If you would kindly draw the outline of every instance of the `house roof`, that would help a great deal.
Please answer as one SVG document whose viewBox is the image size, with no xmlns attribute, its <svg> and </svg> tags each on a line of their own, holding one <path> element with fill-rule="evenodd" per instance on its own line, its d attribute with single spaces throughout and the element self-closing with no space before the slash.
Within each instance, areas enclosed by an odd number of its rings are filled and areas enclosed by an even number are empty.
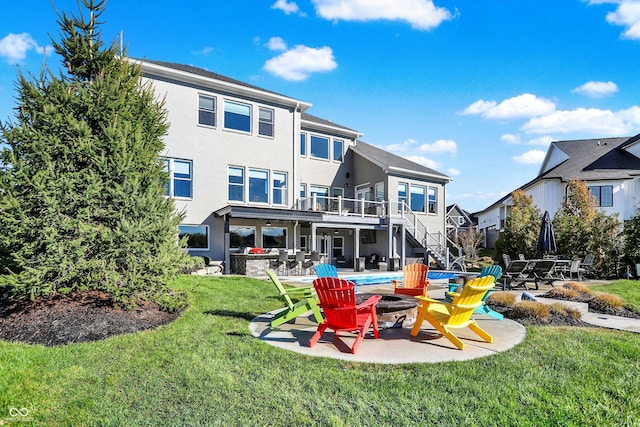
<svg viewBox="0 0 640 427">
<path fill-rule="evenodd" d="M 558 180 L 562 182 L 567 182 L 572 178 L 584 181 L 617 180 L 634 178 L 640 175 L 640 159 L 624 150 L 640 138 L 640 134 L 630 138 L 626 137 L 606 138 L 575 140 L 557 141 L 552 143 L 549 148 L 540 174 L 517 189 L 525 190 L 543 180 Z M 554 150 L 560 150 L 563 158 L 559 163 L 545 171 L 545 166 L 549 161 Z M 500 205 L 512 195 L 509 193 L 483 210 L 476 213 L 482 212 Z"/>
<path fill-rule="evenodd" d="M 349 128 L 335 123 L 329 120 L 323 119 L 313 115 L 306 113 L 302 113 L 301 118 L 304 121 L 322 125 L 325 126 L 333 127 L 345 130 L 356 133 L 359 133 L 354 130 Z"/>
<path fill-rule="evenodd" d="M 449 176 L 389 152 L 382 149 L 358 140 L 355 145 L 350 147 L 353 151 L 375 164 L 379 166 L 388 173 L 403 174 L 423 178 L 429 178 L 448 182 L 452 180 Z"/>
</svg>

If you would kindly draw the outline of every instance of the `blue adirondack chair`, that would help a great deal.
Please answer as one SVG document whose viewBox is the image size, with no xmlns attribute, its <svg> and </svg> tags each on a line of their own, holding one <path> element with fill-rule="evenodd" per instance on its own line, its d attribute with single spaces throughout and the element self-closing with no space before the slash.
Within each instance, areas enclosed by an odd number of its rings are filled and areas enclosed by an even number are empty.
<svg viewBox="0 0 640 427">
<path fill-rule="evenodd" d="M 336 266 L 335 266 L 331 264 L 317 264 L 314 268 L 317 276 L 318 278 L 327 277 L 333 277 L 337 278 L 338 274 Z"/>
<path fill-rule="evenodd" d="M 500 313 L 496 312 L 486 305 L 486 300 L 490 293 L 488 291 L 481 300 L 483 304 L 475 309 L 475 313 L 487 314 L 499 320 L 503 320 L 504 316 Z M 502 275 L 502 268 L 498 265 L 492 265 L 483 268 L 478 277 L 493 276 L 494 278 L 494 285 L 497 281 Z M 448 302 L 453 302 L 459 296 L 459 292 L 456 292 L 457 284 L 449 284 L 449 291 L 445 293 L 445 300 Z"/>
</svg>

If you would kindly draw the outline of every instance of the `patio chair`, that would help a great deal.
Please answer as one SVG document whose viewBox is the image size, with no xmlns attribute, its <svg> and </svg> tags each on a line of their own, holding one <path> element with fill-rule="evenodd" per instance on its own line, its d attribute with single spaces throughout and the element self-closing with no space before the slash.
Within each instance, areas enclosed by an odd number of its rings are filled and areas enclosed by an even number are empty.
<svg viewBox="0 0 640 427">
<path fill-rule="evenodd" d="M 278 256 L 279 257 L 275 260 L 271 260 L 270 263 L 270 268 L 275 271 L 278 272 L 282 269 L 283 274 L 287 272 L 286 268 L 288 260 L 288 252 L 285 250 L 280 250 Z"/>
<path fill-rule="evenodd" d="M 428 265 L 421 263 L 417 263 L 413 264 L 407 264 L 403 270 L 403 281 L 396 280 L 392 280 L 394 287 L 394 293 L 415 296 L 427 296 L 427 288 L 429 284 L 428 273 L 429 268 Z"/>
<path fill-rule="evenodd" d="M 451 330 L 468 327 L 487 342 L 493 342 L 493 337 L 479 326 L 471 316 L 476 308 L 483 304 L 482 300 L 488 291 L 494 287 L 494 280 L 493 276 L 480 277 L 470 281 L 465 285 L 455 303 L 448 303 L 422 296 L 417 297 L 420 301 L 417 318 L 410 334 L 417 337 L 424 319 L 426 320 L 459 349 L 464 351 L 464 344 Z"/>
<path fill-rule="evenodd" d="M 503 262 L 505 266 L 505 269 L 508 269 L 512 261 L 510 256 L 507 254 L 502 254 Z"/>
<path fill-rule="evenodd" d="M 376 312 L 376 305 L 382 297 L 378 295 L 372 296 L 360 304 L 356 304 L 355 287 L 353 283 L 343 279 L 332 277 L 323 277 L 314 280 L 313 284 L 320 301 L 320 307 L 324 310 L 325 320 L 319 326 L 309 342 L 309 347 L 313 347 L 327 329 L 335 330 L 334 341 L 338 338 L 339 332 L 357 332 L 356 338 L 350 349 L 351 353 L 354 354 L 368 330 L 372 325 L 374 338 L 378 338 L 379 334 Z"/>
<path fill-rule="evenodd" d="M 486 300 L 493 290 L 493 288 L 485 294 L 485 296 L 481 299 L 483 304 L 475 309 L 475 313 L 489 315 L 499 320 L 503 320 L 504 316 L 490 308 L 486 303 Z M 478 277 L 480 278 L 490 276 L 494 277 L 494 286 L 502 275 L 502 268 L 498 265 L 490 265 L 492 266 L 487 266 L 482 269 Z M 445 301 L 455 303 L 463 288 L 455 284 L 449 284 L 449 291 L 445 293 Z"/>
<path fill-rule="evenodd" d="M 591 270 L 593 267 L 595 259 L 595 255 L 586 255 L 583 261 L 581 262 L 580 267 L 584 269 L 585 270 L 584 274 L 586 278 L 586 276 L 591 274 Z"/>
<path fill-rule="evenodd" d="M 287 262 L 287 268 L 289 272 L 293 270 L 297 273 L 296 274 L 300 272 L 302 266 L 305 260 L 305 256 L 304 252 L 300 251 L 298 251 L 295 256 L 295 259 Z"/>
<path fill-rule="evenodd" d="M 503 282 L 502 289 L 504 290 L 514 288 L 523 283 L 526 289 L 526 284 L 525 280 L 528 278 L 527 271 L 528 261 L 516 260 L 512 261 L 504 271 L 502 277 Z"/>
<path fill-rule="evenodd" d="M 278 291 L 278 296 L 283 300 L 286 305 L 285 309 L 276 314 L 271 323 L 271 327 L 274 328 L 295 318 L 306 313 L 311 310 L 317 322 L 320 323 L 324 320 L 318 305 L 318 299 L 312 286 L 285 288 L 279 280 L 274 271 L 270 270 L 266 270 L 267 275 L 276 287 Z M 301 299 L 294 303 L 292 299 Z"/>
<path fill-rule="evenodd" d="M 579 281 L 583 281 L 583 276 L 586 272 L 586 269 L 581 267 L 581 260 L 573 260 L 569 266 L 565 266 L 563 270 L 563 274 L 568 274 L 570 280 L 573 280 L 575 274 L 575 278 Z"/>
<path fill-rule="evenodd" d="M 315 272 L 318 278 L 327 277 L 332 277 L 337 278 L 338 274 L 336 266 L 335 266 L 331 264 L 319 264 L 315 266 Z"/>
</svg>

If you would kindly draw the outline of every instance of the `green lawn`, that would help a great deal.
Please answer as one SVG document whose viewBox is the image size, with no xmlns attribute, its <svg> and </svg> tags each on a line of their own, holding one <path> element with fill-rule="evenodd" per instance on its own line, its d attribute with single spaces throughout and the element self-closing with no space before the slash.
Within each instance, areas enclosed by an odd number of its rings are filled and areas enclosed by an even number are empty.
<svg viewBox="0 0 640 427">
<path fill-rule="evenodd" d="M 0 341 L 0 426 L 22 418 L 10 415 L 10 408 L 28 408 L 27 425 L 69 426 L 74 425 L 225 425 L 394 425 L 551 425 L 640 425 L 640 334 L 592 328 L 528 327 L 526 341 L 505 353 L 472 361 L 394 366 L 358 363 L 309 357 L 273 347 L 249 335 L 248 322 L 253 316 L 281 306 L 270 283 L 252 279 L 182 276 L 176 286 L 189 291 L 191 306 L 177 321 L 156 330 L 117 337 L 100 342 L 46 348 Z M 619 286 L 640 286 L 636 281 Z"/>
</svg>

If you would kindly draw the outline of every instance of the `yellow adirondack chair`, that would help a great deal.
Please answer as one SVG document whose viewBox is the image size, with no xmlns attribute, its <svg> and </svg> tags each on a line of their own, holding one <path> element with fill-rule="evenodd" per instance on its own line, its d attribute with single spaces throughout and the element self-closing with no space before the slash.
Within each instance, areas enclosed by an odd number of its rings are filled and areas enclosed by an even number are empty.
<svg viewBox="0 0 640 427">
<path fill-rule="evenodd" d="M 279 280 L 274 271 L 267 269 L 266 273 L 278 290 L 279 296 L 286 305 L 285 309 L 276 314 L 271 323 L 271 327 L 274 328 L 295 318 L 306 313 L 311 310 L 317 322 L 321 324 L 324 320 L 318 305 L 318 298 L 314 291 L 313 287 L 297 287 L 285 289 Z M 292 298 L 301 298 L 298 302 L 293 303 Z"/>
<path fill-rule="evenodd" d="M 427 286 L 429 285 L 428 274 L 429 267 L 425 264 L 421 263 L 417 263 L 413 264 L 407 264 L 403 270 L 403 281 L 392 280 L 394 287 L 394 294 L 402 294 L 416 296 L 427 296 Z"/>
<path fill-rule="evenodd" d="M 489 290 L 495 286 L 493 276 L 487 276 L 469 281 L 462 290 L 455 303 L 449 303 L 420 296 L 416 297 L 420 302 L 416 321 L 411 331 L 411 336 L 416 336 L 419 332 L 423 321 L 426 320 L 438 330 L 442 335 L 453 343 L 459 350 L 464 350 L 464 343 L 450 330 L 468 327 L 482 338 L 489 343 L 493 342 L 493 337 L 481 328 L 471 316 L 475 309 L 484 303 L 482 299 Z"/>
</svg>

